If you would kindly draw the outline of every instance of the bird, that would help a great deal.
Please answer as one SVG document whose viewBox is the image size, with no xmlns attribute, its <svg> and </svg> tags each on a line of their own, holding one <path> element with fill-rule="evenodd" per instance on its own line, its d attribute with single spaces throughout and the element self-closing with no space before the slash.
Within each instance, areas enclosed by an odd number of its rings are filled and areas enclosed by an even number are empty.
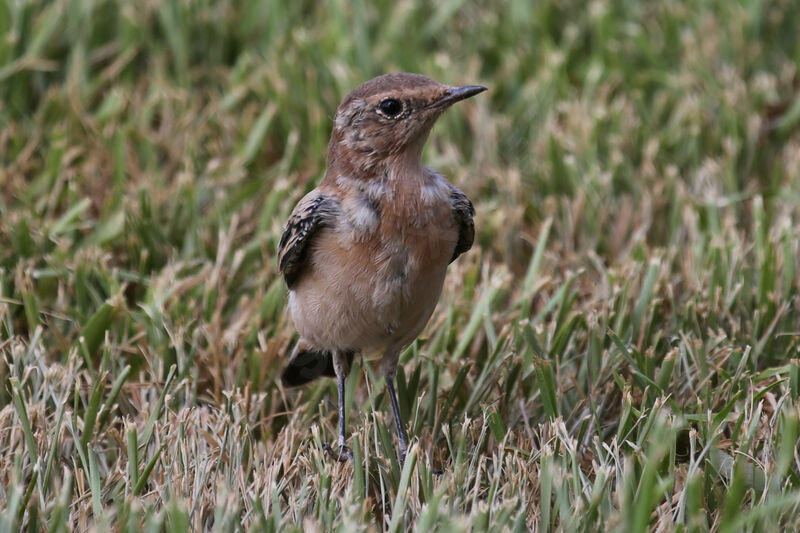
<svg viewBox="0 0 800 533">
<path fill-rule="evenodd" d="M 394 385 L 400 352 L 414 341 L 430 318 L 439 299 L 448 265 L 471 248 L 475 237 L 474 208 L 468 197 L 438 172 L 423 165 L 420 155 L 435 121 L 453 104 L 487 90 L 481 85 L 449 86 L 417 73 L 394 73 L 378 76 L 358 86 L 342 100 L 335 114 L 327 155 L 327 170 L 319 185 L 301 199 L 291 213 L 278 245 L 278 270 L 288 286 L 288 311 L 299 336 L 280 378 L 285 387 L 300 386 L 323 376 L 337 378 L 339 427 L 338 450 L 326 444 L 324 448 L 340 461 L 353 460 L 352 450 L 346 445 L 345 381 L 356 353 L 367 359 L 378 358 L 391 405 L 398 439 L 398 460 L 404 463 L 409 444 Z"/>
</svg>

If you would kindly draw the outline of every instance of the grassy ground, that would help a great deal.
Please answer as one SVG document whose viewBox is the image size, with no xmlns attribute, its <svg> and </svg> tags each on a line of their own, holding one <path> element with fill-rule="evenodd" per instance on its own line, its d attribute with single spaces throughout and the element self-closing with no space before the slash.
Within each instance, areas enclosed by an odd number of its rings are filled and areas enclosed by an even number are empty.
<svg viewBox="0 0 800 533">
<path fill-rule="evenodd" d="M 759 531 L 800 528 L 800 72 L 800 5 L 795 0 L 677 1 L 446 1 L 433 8 L 405 0 L 311 2 L 0 0 L 0 476 L 1 530 L 152 530 L 475 530 Z M 342 95 L 372 75 L 397 70 L 419 71 L 449 84 L 484 83 L 491 91 L 450 111 L 434 130 L 424 158 L 465 190 L 476 203 L 477 246 L 450 268 L 442 301 L 422 337 L 403 355 L 398 394 L 415 442 L 403 471 L 395 461 L 387 396 L 372 370 L 356 364 L 347 401 L 356 466 L 333 464 L 321 449 L 336 436 L 335 383 L 328 379 L 299 390 L 282 390 L 277 379 L 294 334 L 285 312 L 286 290 L 276 273 L 274 250 L 294 202 L 321 177 L 332 115 Z"/>
</svg>

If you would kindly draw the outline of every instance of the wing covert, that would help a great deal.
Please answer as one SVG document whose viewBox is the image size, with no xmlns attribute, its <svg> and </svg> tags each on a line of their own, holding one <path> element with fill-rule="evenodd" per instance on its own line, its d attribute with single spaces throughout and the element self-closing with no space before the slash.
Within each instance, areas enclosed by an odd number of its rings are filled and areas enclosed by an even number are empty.
<svg viewBox="0 0 800 533">
<path fill-rule="evenodd" d="M 458 240 L 452 257 L 450 261 L 452 263 L 457 257 L 471 248 L 474 241 L 475 232 L 473 219 L 475 212 L 472 203 L 464 193 L 453 185 L 450 195 L 452 210 L 453 215 L 458 225 Z"/>
<path fill-rule="evenodd" d="M 305 264 L 308 248 L 316 233 L 321 229 L 329 225 L 338 212 L 338 202 L 333 198 L 314 190 L 309 193 L 298 203 L 288 220 L 278 248 L 278 270 L 284 277 L 290 289 L 301 273 Z"/>
</svg>

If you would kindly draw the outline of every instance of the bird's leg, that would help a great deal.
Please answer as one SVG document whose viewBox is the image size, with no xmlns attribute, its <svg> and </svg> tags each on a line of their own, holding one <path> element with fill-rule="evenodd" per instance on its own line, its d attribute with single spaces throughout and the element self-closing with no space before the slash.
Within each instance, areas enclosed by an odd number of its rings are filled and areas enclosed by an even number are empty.
<svg viewBox="0 0 800 533">
<path fill-rule="evenodd" d="M 334 451 L 331 447 L 326 445 L 325 450 L 339 461 L 353 460 L 353 452 L 345 445 L 346 437 L 345 433 L 346 425 L 345 402 L 345 381 L 348 369 L 346 368 L 342 353 L 334 349 L 332 354 L 334 370 L 336 374 L 338 387 L 338 403 L 339 425 L 338 450 Z"/>
<path fill-rule="evenodd" d="M 401 467 L 403 466 L 405 459 L 408 446 L 408 439 L 401 416 L 397 397 L 394 385 L 394 376 L 388 374 L 385 376 L 387 389 L 389 393 L 399 444 L 399 452 L 398 456 Z"/>
</svg>

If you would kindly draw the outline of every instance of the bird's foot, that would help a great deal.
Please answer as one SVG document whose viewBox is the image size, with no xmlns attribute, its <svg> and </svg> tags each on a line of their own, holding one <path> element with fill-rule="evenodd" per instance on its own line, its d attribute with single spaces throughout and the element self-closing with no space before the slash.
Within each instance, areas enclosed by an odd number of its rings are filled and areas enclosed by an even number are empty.
<svg viewBox="0 0 800 533">
<path fill-rule="evenodd" d="M 323 447 L 324 451 L 331 457 L 339 462 L 343 463 L 348 461 L 352 462 L 354 458 L 353 453 L 351 449 L 345 445 L 339 445 L 336 450 L 333 446 L 324 443 Z"/>
</svg>

